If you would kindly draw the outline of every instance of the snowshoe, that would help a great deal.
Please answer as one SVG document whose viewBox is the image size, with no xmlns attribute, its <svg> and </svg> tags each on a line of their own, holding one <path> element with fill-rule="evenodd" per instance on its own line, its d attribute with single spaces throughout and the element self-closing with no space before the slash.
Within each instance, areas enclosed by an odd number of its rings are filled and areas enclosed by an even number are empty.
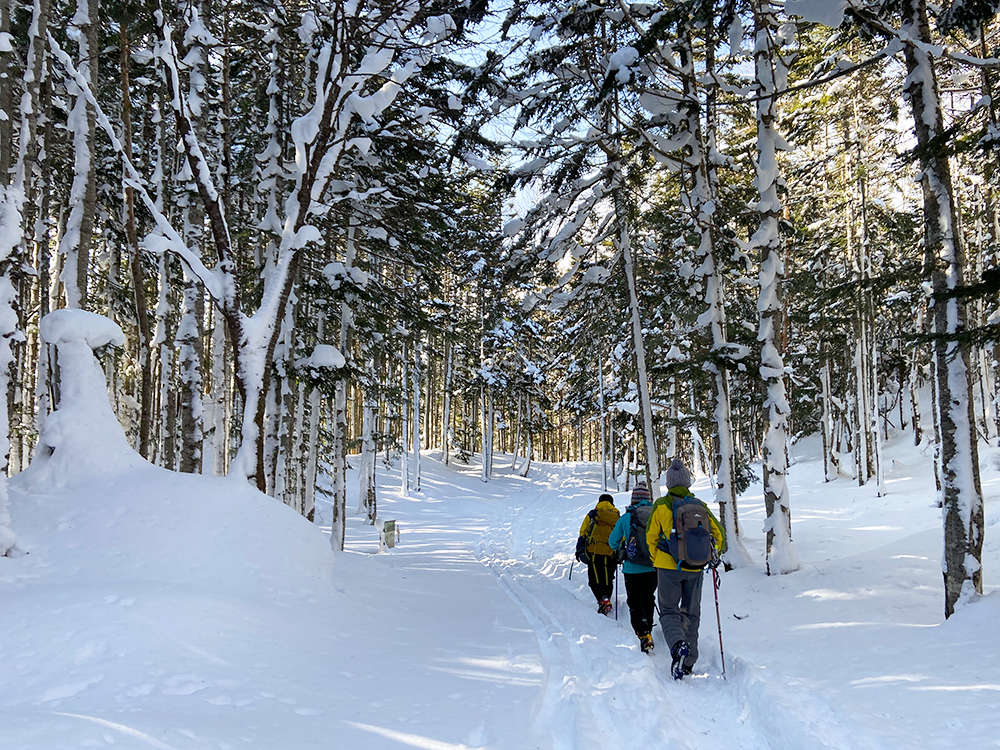
<svg viewBox="0 0 1000 750">
<path fill-rule="evenodd" d="M 689 645 L 686 641 L 680 640 L 675 643 L 671 650 L 672 663 L 671 666 L 671 675 L 676 680 L 680 680 L 686 674 L 690 674 L 690 668 L 685 667 L 684 661 L 691 651 Z"/>
<path fill-rule="evenodd" d="M 608 598 L 604 598 L 599 601 L 598 610 L 599 614 L 605 615 L 609 615 L 612 610 L 612 606 L 610 601 Z"/>
<path fill-rule="evenodd" d="M 643 653 L 652 654 L 654 650 L 654 643 L 651 634 L 647 634 L 639 636 L 641 650 Z"/>
</svg>

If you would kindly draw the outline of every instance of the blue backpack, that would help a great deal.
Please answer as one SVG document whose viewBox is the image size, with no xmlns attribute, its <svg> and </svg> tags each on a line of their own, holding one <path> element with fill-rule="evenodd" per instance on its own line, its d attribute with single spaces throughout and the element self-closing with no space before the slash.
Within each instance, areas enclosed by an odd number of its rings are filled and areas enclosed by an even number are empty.
<svg viewBox="0 0 1000 750">
<path fill-rule="evenodd" d="M 626 509 L 626 513 L 630 514 L 630 524 L 629 531 L 624 548 L 624 557 L 638 566 L 653 567 L 646 539 L 646 530 L 652 509 L 651 505 L 640 505 Z"/>
</svg>

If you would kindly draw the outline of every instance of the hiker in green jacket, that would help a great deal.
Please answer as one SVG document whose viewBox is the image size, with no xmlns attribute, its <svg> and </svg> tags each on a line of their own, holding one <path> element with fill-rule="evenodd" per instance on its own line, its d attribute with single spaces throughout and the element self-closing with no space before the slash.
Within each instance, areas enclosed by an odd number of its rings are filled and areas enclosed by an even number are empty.
<svg viewBox="0 0 1000 750">
<path fill-rule="evenodd" d="M 647 543 L 653 564 L 657 571 L 657 591 L 661 630 L 666 644 L 671 650 L 673 678 L 678 679 L 691 673 L 698 657 L 698 635 L 704 567 L 717 561 L 717 551 L 724 549 L 724 535 L 721 526 L 704 502 L 694 497 L 689 488 L 691 476 L 680 459 L 674 458 L 665 476 L 668 494 L 654 503 L 647 528 Z M 691 519 L 690 525 L 682 523 L 682 519 Z"/>
</svg>

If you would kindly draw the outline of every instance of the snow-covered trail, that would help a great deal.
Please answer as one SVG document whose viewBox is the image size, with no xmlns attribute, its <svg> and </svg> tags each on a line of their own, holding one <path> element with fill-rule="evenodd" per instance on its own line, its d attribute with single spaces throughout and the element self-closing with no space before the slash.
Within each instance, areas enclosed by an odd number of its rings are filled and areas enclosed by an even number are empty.
<svg viewBox="0 0 1000 750">
<path fill-rule="evenodd" d="M 534 483 L 517 492 L 491 523 L 479 545 L 479 556 L 523 613 L 536 635 L 544 662 L 545 683 L 537 723 L 551 732 L 556 750 L 595 750 L 608 748 L 650 746 L 682 750 L 777 750 L 826 749 L 881 750 L 885 743 L 837 714 L 822 696 L 743 661 L 737 655 L 727 654 L 727 680 L 722 677 L 712 588 L 706 587 L 703 603 L 700 673 L 679 683 L 670 678 L 668 653 L 655 626 L 656 653 L 651 657 L 642 653 L 630 628 L 621 579 L 617 620 L 598 615 L 586 582 L 586 570 L 577 563 L 572 581 L 567 578 L 579 519 L 594 502 L 600 487 L 591 465 L 543 465 L 535 469 Z M 628 493 L 617 494 L 616 503 L 621 510 L 627 503 Z"/>
<path fill-rule="evenodd" d="M 424 456 L 422 492 L 400 493 L 398 468 L 381 470 L 379 518 L 400 521 L 401 544 L 379 555 L 377 532 L 358 515 L 348 518 L 348 552 L 332 556 L 322 529 L 247 486 L 221 479 L 111 466 L 100 476 L 66 485 L 12 482 L 12 514 L 24 555 L 0 559 L 0 610 L 7 615 L 0 644 L 0 750 L 66 750 L 72 747 L 164 748 L 168 750 L 310 750 L 332 747 L 396 750 L 617 750 L 621 747 L 661 747 L 670 750 L 944 750 L 1000 746 L 996 635 L 1000 598 L 996 591 L 940 624 L 937 519 L 929 471 L 911 449 L 886 482 L 894 491 L 884 499 L 844 482 L 823 487 L 821 463 L 797 465 L 797 540 L 809 564 L 793 576 L 767 578 L 759 565 L 724 574 L 720 596 L 728 678 L 722 680 L 712 589 L 703 601 L 700 674 L 678 683 L 669 678 L 669 656 L 654 627 L 659 652 L 649 658 L 639 651 L 621 594 L 618 620 L 598 615 L 581 565 L 568 577 L 578 525 L 601 491 L 597 465 L 536 463 L 524 479 L 499 462 L 494 480 L 483 483 L 477 462 L 444 466 L 435 454 Z M 761 519 L 761 500 L 750 492 L 743 500 L 743 518 Z M 999 450 L 986 476 L 1000 492 Z M 988 541 L 990 571 L 1000 569 L 997 542 Z M 759 562 L 762 542 L 758 525 L 748 541 Z M 989 526 L 998 526 L 1000 515 L 991 505 Z M 629 499 L 614 492 L 619 509 Z"/>
</svg>

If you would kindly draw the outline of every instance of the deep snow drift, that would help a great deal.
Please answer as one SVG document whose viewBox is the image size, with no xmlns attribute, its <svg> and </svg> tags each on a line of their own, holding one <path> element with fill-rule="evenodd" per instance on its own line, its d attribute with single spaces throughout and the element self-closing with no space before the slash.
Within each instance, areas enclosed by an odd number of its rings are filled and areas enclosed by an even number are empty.
<svg viewBox="0 0 1000 750">
<path fill-rule="evenodd" d="M 333 556 L 324 529 L 234 480 L 172 474 L 138 461 L 98 460 L 92 443 L 86 472 L 59 463 L 12 479 L 10 511 L 22 556 L 0 559 L 0 749 L 59 750 L 78 747 L 267 749 L 374 748 L 656 748 L 701 750 L 747 748 L 758 750 L 983 748 L 1000 746 L 1000 642 L 996 639 L 1000 595 L 991 593 L 942 622 L 940 511 L 935 507 L 930 457 L 908 445 L 906 434 L 889 443 L 885 498 L 844 478 L 824 485 L 821 465 L 802 444 L 790 475 L 794 543 L 804 567 L 792 575 L 769 578 L 763 574 L 762 504 L 756 487 L 741 499 L 740 512 L 755 567 L 724 573 L 719 594 L 727 677 L 722 679 L 713 591 L 706 586 L 698 674 L 677 684 L 669 678 L 669 659 L 655 627 L 658 652 L 647 658 L 630 630 L 622 592 L 617 619 L 598 616 L 580 565 L 568 579 L 578 524 L 601 490 L 598 466 L 536 464 L 523 479 L 498 458 L 496 478 L 483 484 L 478 465 L 444 467 L 433 452 L 422 459 L 422 492 L 400 497 L 398 471 L 379 466 L 380 518 L 399 520 L 399 547 L 378 555 L 377 532 L 356 517 L 348 525 L 348 552 Z M 982 457 L 988 524 L 985 570 L 988 592 L 1000 566 L 997 538 L 998 454 L 986 449 Z M 620 509 L 628 503 L 625 492 L 614 494 Z M 707 478 L 694 486 L 709 497 Z"/>
</svg>

